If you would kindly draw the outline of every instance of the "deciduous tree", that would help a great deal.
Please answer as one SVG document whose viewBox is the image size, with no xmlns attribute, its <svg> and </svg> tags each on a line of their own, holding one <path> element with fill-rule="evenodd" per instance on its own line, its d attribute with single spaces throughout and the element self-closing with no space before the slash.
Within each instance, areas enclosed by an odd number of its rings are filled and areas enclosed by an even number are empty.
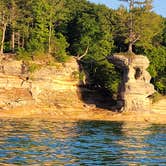
<svg viewBox="0 0 166 166">
<path fill-rule="evenodd" d="M 9 22 L 9 17 L 8 4 L 6 0 L 1 0 L 0 3 L 0 54 L 3 54 L 4 48 L 5 35 L 7 26 Z"/>
</svg>

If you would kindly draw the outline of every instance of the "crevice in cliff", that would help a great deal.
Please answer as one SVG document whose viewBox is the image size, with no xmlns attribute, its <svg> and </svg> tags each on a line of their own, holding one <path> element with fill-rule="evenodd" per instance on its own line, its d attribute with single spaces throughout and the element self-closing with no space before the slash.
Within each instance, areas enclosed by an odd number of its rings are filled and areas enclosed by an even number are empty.
<svg viewBox="0 0 166 166">
<path fill-rule="evenodd" d="M 117 100 L 114 100 L 111 93 L 106 89 L 97 84 L 95 84 L 92 80 L 91 76 L 90 75 L 86 69 L 85 69 L 83 64 L 79 61 L 76 62 L 79 64 L 79 73 L 81 77 L 80 78 L 79 84 L 78 86 L 79 90 L 79 94 L 80 100 L 82 100 L 84 104 L 84 107 L 89 108 L 98 108 L 105 109 L 113 111 L 117 111 L 116 107 L 115 109 L 116 101 Z"/>
</svg>

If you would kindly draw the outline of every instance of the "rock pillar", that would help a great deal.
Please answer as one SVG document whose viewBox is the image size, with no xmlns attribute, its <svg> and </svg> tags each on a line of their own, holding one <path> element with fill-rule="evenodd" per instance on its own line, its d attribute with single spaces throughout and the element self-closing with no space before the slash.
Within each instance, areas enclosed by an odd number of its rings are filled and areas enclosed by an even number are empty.
<svg viewBox="0 0 166 166">
<path fill-rule="evenodd" d="M 121 54 L 115 54 L 115 55 L 108 57 L 108 61 L 112 63 L 123 71 L 123 74 L 121 83 L 119 87 L 118 100 L 118 107 L 123 111 L 150 111 L 151 109 L 151 101 L 149 97 L 150 96 L 155 92 L 153 85 L 150 82 L 151 77 L 150 76 L 146 69 L 147 69 L 149 65 L 149 61 L 147 57 L 140 55 L 136 55 L 126 56 Z"/>
</svg>

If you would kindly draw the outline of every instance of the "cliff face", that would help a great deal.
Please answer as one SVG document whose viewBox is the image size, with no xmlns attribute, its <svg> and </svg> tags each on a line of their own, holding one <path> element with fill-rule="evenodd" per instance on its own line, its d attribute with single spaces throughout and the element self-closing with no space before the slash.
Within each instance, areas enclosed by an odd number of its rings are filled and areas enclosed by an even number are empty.
<svg viewBox="0 0 166 166">
<path fill-rule="evenodd" d="M 113 113 L 106 110 L 95 109 L 95 105 L 91 104 L 87 105 L 81 99 L 81 92 L 84 91 L 84 87 L 81 91 L 78 87 L 79 81 L 78 75 L 79 71 L 79 67 L 76 60 L 72 57 L 69 62 L 62 65 L 62 64 L 57 63 L 52 66 L 38 61 L 29 62 L 40 66 L 37 70 L 31 73 L 26 71 L 26 67 L 22 61 L 9 60 L 1 61 L 0 68 L 0 118 L 3 114 L 10 117 L 12 112 L 16 116 L 22 115 L 20 116 L 26 117 L 26 115 L 39 114 L 45 116 L 47 113 L 57 115 L 68 118 L 71 117 L 73 118 L 88 119 L 88 118 L 95 119 L 95 118 L 104 120 L 114 118 L 107 116 Z M 109 59 L 124 71 L 122 83 L 119 89 L 119 107 L 121 107 L 125 110 L 140 111 L 144 110 L 146 111 L 151 109 L 151 102 L 148 96 L 152 94 L 154 90 L 153 86 L 149 83 L 150 79 L 150 75 L 146 71 L 149 62 L 144 56 L 138 56 L 131 65 L 130 62 L 131 60 L 123 56 L 115 55 Z M 163 101 L 152 105 L 153 112 L 160 112 L 165 113 L 166 108 Z M 96 96 L 91 91 L 87 91 L 85 95 L 89 96 L 91 101 Z M 103 102 L 100 104 L 104 105 L 105 99 L 99 95 Z M 99 101 L 98 97 L 96 101 Z M 51 110 L 48 112 L 46 111 Z"/>
<path fill-rule="evenodd" d="M 166 116 L 166 98 L 164 98 L 152 104 L 152 111 L 156 113 L 159 113 L 163 115 L 165 114 Z"/>
<path fill-rule="evenodd" d="M 7 61 L 1 62 L 0 79 L 0 109 L 10 109 L 15 108 L 19 106 L 29 106 L 34 105 L 54 107 L 71 107 L 74 105 L 82 103 L 79 99 L 77 86 L 79 82 L 78 79 L 79 66 L 74 58 L 71 58 L 69 62 L 63 65 L 58 63 L 53 66 L 47 65 L 41 65 L 40 69 L 32 73 L 22 71 L 25 70 L 24 62 L 20 61 L 9 60 Z M 40 63 L 38 62 L 32 62 L 35 63 Z"/>
<path fill-rule="evenodd" d="M 151 101 L 149 97 L 151 95 L 155 92 L 154 88 L 152 84 L 150 84 L 150 79 L 151 79 L 150 75 L 147 71 L 146 69 L 148 68 L 149 64 L 149 60 L 144 56 L 140 55 L 136 55 L 130 56 L 129 57 L 122 55 L 116 54 L 114 55 L 109 57 L 108 60 L 112 63 L 116 65 L 116 67 L 120 68 L 123 72 L 122 80 L 121 84 L 119 88 L 119 100 L 118 105 L 122 110 L 129 111 L 150 111 L 151 109 Z"/>
</svg>

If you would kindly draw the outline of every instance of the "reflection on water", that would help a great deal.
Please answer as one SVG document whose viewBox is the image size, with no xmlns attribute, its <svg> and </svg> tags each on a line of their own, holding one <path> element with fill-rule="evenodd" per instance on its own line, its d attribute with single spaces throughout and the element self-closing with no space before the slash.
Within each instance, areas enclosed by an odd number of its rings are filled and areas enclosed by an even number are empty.
<svg viewBox="0 0 166 166">
<path fill-rule="evenodd" d="M 162 125 L 140 124 L 130 123 L 88 121 L 72 122 L 52 121 L 28 119 L 17 120 L 0 120 L 0 165 L 13 165 L 11 164 L 19 165 L 65 165 L 69 166 L 84 165 L 90 165 L 94 166 L 99 165 L 147 165 L 166 165 L 166 151 L 165 147 L 166 137 L 166 127 Z"/>
</svg>

